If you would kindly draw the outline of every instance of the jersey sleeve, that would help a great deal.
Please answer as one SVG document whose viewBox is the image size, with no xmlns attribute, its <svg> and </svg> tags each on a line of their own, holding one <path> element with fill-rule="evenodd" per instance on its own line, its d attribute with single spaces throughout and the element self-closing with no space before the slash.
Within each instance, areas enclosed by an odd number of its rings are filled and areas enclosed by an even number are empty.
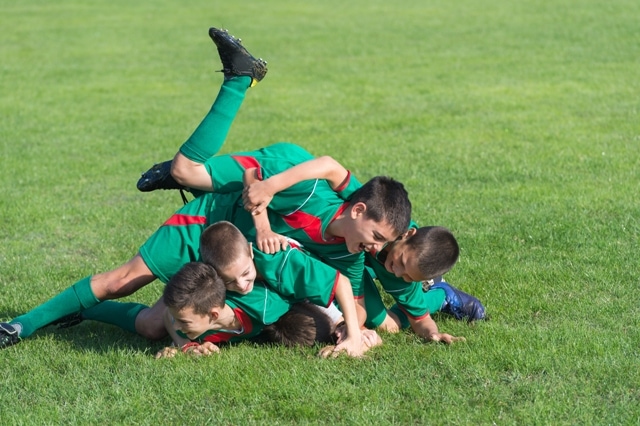
<svg viewBox="0 0 640 426">
<path fill-rule="evenodd" d="M 355 191 L 361 187 L 362 185 L 353 174 L 349 171 L 348 175 L 344 182 L 337 188 L 336 187 L 335 191 L 343 200 L 348 201 Z"/>
<path fill-rule="evenodd" d="M 289 246 L 287 249 L 274 254 L 266 254 L 256 249 L 254 251 L 254 260 L 257 269 L 268 285 L 285 298 L 290 298 L 291 302 L 296 302 L 306 300 L 321 306 L 329 306 L 334 299 L 337 282 L 340 273 L 335 269 L 319 260 L 301 249 Z"/>
</svg>

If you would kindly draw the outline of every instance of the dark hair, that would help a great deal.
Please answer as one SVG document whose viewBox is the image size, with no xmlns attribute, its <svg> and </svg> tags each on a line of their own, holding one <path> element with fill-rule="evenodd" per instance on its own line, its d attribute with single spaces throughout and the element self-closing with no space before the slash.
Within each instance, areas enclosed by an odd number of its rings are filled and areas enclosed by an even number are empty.
<svg viewBox="0 0 640 426">
<path fill-rule="evenodd" d="M 389 177 L 382 176 L 378 176 L 373 178 L 366 183 L 354 193 L 349 201 L 351 205 L 360 202 L 364 203 L 367 207 L 365 217 L 373 220 L 378 223 L 384 221 L 388 222 L 393 228 L 398 236 L 407 231 L 411 218 L 411 203 L 403 184 Z"/>
<path fill-rule="evenodd" d="M 213 224 L 206 228 L 200 238 L 200 253 L 202 261 L 211 265 L 219 271 L 224 269 L 234 262 L 242 252 L 249 253 L 249 245 L 248 241 L 238 228 L 228 221 L 221 221 Z"/>
<path fill-rule="evenodd" d="M 447 228 L 439 226 L 419 227 L 415 234 L 408 238 L 405 243 L 407 247 L 414 251 L 414 255 L 418 257 L 418 268 L 422 274 L 430 279 L 443 275 L 451 269 L 457 261 L 459 256 L 459 246 L 453 234 Z"/>
<path fill-rule="evenodd" d="M 281 344 L 289 347 L 300 346 L 312 346 L 316 343 L 333 343 L 332 337 L 333 327 L 331 320 L 318 306 L 308 302 L 301 302 L 291 306 L 290 310 L 274 323 L 266 326 L 256 341 L 260 343 L 270 343 Z"/>
<path fill-rule="evenodd" d="M 192 308 L 194 313 L 202 315 L 207 314 L 212 308 L 225 306 L 226 290 L 223 282 L 213 267 L 204 263 L 198 262 L 192 262 L 184 265 L 169 281 L 164 290 L 164 303 L 169 307 L 177 310 L 181 310 L 187 308 Z"/>
</svg>

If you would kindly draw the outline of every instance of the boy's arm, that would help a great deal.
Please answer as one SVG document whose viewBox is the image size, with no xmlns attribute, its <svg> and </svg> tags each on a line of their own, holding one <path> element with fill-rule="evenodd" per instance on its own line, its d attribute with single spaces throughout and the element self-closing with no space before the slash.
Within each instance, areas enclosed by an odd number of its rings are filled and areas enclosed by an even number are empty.
<svg viewBox="0 0 640 426">
<path fill-rule="evenodd" d="M 359 357 L 363 354 L 362 335 L 361 336 L 360 326 L 358 322 L 356 305 L 354 298 L 350 282 L 346 276 L 339 274 L 338 281 L 336 288 L 335 297 L 342 311 L 347 331 L 347 336 L 335 347 L 334 352 L 345 350 L 349 356 Z"/>
<path fill-rule="evenodd" d="M 267 254 L 272 254 L 285 249 L 288 245 L 287 239 L 283 236 L 272 231 L 266 211 L 257 212 L 252 212 L 252 217 L 256 231 L 256 245 L 258 249 Z M 256 175 L 257 169 L 253 168 L 245 171 L 243 175 L 243 182 L 246 187 L 260 181 Z M 244 197 L 244 190 L 243 192 L 243 199 Z M 267 203 L 270 202 L 271 198 Z"/>
<path fill-rule="evenodd" d="M 248 185 L 245 181 L 245 187 L 243 191 L 243 200 L 245 209 L 255 214 L 264 211 L 275 194 L 305 180 L 322 179 L 327 180 L 333 190 L 337 191 L 348 182 L 350 175 L 349 171 L 331 157 L 327 156 L 323 156 L 297 165 L 261 181 L 257 179 Z"/>
<path fill-rule="evenodd" d="M 457 337 L 444 333 L 439 333 L 437 325 L 429 313 L 425 316 L 419 319 L 415 319 L 411 317 L 408 318 L 412 328 L 416 334 L 428 341 L 442 342 L 448 344 L 457 341 L 465 341 L 465 337 Z"/>
<path fill-rule="evenodd" d="M 156 359 L 163 358 L 170 358 L 175 356 L 182 347 L 191 341 L 178 335 L 175 328 L 174 324 L 174 320 L 168 309 L 165 308 L 165 311 L 163 317 L 163 322 L 166 330 L 171 337 L 173 341 L 173 346 L 166 347 L 158 352 L 155 357 Z"/>
</svg>

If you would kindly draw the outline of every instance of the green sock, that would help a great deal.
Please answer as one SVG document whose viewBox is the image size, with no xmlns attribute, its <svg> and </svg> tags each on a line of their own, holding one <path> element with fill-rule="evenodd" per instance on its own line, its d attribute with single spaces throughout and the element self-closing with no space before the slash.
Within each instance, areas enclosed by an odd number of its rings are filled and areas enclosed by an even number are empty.
<svg viewBox="0 0 640 426">
<path fill-rule="evenodd" d="M 138 314 L 149 306 L 137 303 L 130 303 L 110 301 L 105 301 L 82 312 L 82 317 L 86 319 L 98 321 L 114 325 L 133 333 L 137 333 L 135 326 L 135 320 Z"/>
<path fill-rule="evenodd" d="M 12 320 L 11 324 L 19 323 L 21 326 L 20 338 L 25 338 L 29 336 L 39 329 L 58 319 L 70 314 L 76 313 L 94 306 L 100 302 L 95 296 L 91 289 L 91 276 L 84 278 L 46 302 L 35 308 L 27 313 Z"/>
<path fill-rule="evenodd" d="M 217 96 L 210 110 L 191 136 L 180 148 L 180 152 L 188 158 L 193 161 L 204 164 L 208 159 L 218 152 L 223 145 L 235 117 L 244 99 L 247 90 L 251 83 L 251 77 L 246 76 L 232 78 L 224 81 Z"/>
</svg>

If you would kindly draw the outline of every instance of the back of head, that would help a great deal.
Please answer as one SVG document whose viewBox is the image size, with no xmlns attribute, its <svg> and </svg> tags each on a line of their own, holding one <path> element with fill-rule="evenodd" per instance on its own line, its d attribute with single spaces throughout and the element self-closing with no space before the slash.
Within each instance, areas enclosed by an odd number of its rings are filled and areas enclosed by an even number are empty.
<svg viewBox="0 0 640 426">
<path fill-rule="evenodd" d="M 284 345 L 289 347 L 300 346 L 313 346 L 314 343 L 332 343 L 333 326 L 329 317 L 320 309 L 317 306 L 307 302 L 301 302 L 293 305 L 287 313 L 274 323 L 265 327 L 262 333 L 262 341 Z"/>
<path fill-rule="evenodd" d="M 249 244 L 247 240 L 238 228 L 228 221 L 221 221 L 213 224 L 206 228 L 200 239 L 200 252 L 202 261 L 213 266 L 218 270 L 224 269 L 235 261 L 240 254 L 246 253 L 249 249 Z"/>
<path fill-rule="evenodd" d="M 366 217 L 377 222 L 387 221 L 399 235 L 407 231 L 411 218 L 411 203 L 403 184 L 391 178 L 383 176 L 378 176 L 373 178 L 366 183 L 353 194 L 350 200 L 351 205 L 361 202 L 367 206 Z"/>
<path fill-rule="evenodd" d="M 226 290 L 222 280 L 212 266 L 201 262 L 193 262 L 185 265 L 169 280 L 164 290 L 163 298 L 167 307 L 175 309 L 179 311 L 186 308 L 192 308 L 194 313 L 203 315 L 208 313 L 211 308 L 225 306 Z"/>
<path fill-rule="evenodd" d="M 451 269 L 457 261 L 459 256 L 459 246 L 453 234 L 446 228 L 438 226 L 432 226 L 418 228 L 415 234 L 407 239 L 406 246 L 413 251 L 413 255 L 418 256 L 418 266 L 421 273 L 430 279 L 443 275 Z"/>
</svg>

